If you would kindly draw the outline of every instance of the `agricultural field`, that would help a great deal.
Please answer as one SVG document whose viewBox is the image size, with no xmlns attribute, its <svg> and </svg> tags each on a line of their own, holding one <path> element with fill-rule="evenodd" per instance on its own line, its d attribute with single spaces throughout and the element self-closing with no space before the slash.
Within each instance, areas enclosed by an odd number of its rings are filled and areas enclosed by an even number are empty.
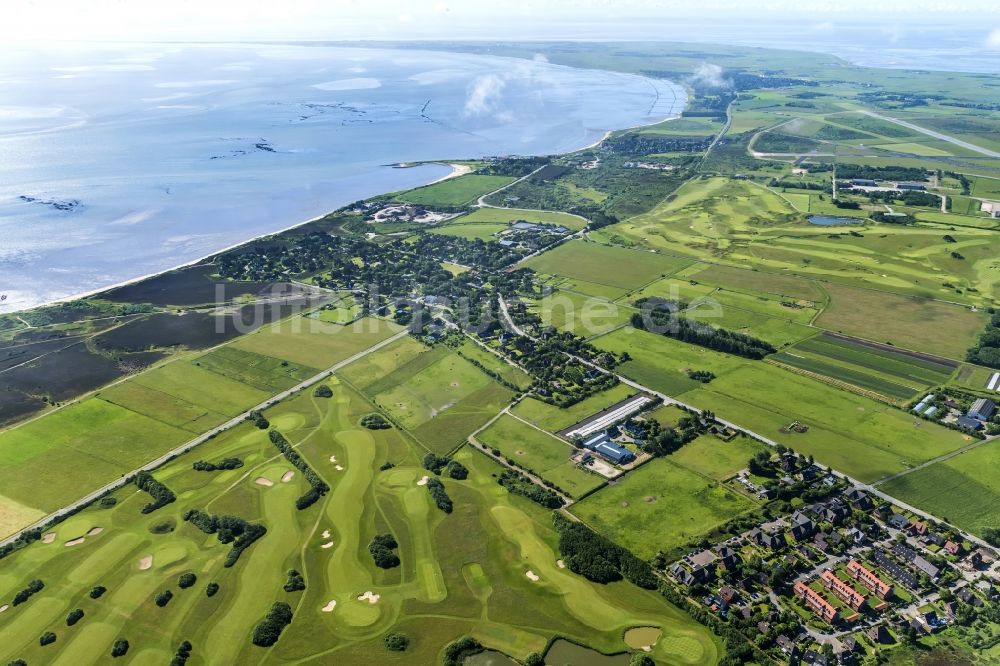
<svg viewBox="0 0 1000 666">
<path fill-rule="evenodd" d="M 513 208 L 502 208 L 480 207 L 465 215 L 451 221 L 445 226 L 456 226 L 470 224 L 499 224 L 505 227 L 510 224 L 523 221 L 532 223 L 562 226 L 573 231 L 577 231 L 584 228 L 588 222 L 584 219 L 572 214 L 552 211 L 530 210 L 524 210 Z"/>
<path fill-rule="evenodd" d="M 606 246 L 575 239 L 528 261 L 524 265 L 542 274 L 557 275 L 627 290 L 636 289 L 687 266 L 690 262 L 682 259 L 651 253 Z"/>
<path fill-rule="evenodd" d="M 460 206 L 471 203 L 482 195 L 502 187 L 513 181 L 513 177 L 478 175 L 473 174 L 453 178 L 398 194 L 394 198 L 399 201 L 432 207 L 436 205 L 443 206 Z"/>
<path fill-rule="evenodd" d="M 521 390 L 527 390 L 533 382 L 532 378 L 525 371 L 474 343 L 466 340 L 457 349 L 458 353 L 465 358 L 481 365 L 492 373 Z"/>
<path fill-rule="evenodd" d="M 716 482 L 678 465 L 669 459 L 657 458 L 640 467 L 615 484 L 602 489 L 572 506 L 570 511 L 586 523 L 646 559 L 659 553 L 675 551 L 731 519 L 755 508 L 756 504 Z"/>
<path fill-rule="evenodd" d="M 907 401 L 917 393 L 931 387 L 947 383 L 958 366 L 955 362 L 897 349 L 887 346 L 825 333 L 804 341 L 771 357 L 776 361 L 858 386 L 898 400 Z"/>
<path fill-rule="evenodd" d="M 738 437 L 728 442 L 711 435 L 703 435 L 669 455 L 669 460 L 692 471 L 719 481 L 723 481 L 732 477 L 747 467 L 748 462 L 757 452 L 769 450 L 766 446 L 754 440 L 744 437 Z"/>
<path fill-rule="evenodd" d="M 513 392 L 494 381 L 466 359 L 446 349 L 439 348 L 419 356 L 365 389 L 374 402 L 430 449 L 443 454 L 458 446 L 465 438 L 499 411 L 513 396 Z"/>
<path fill-rule="evenodd" d="M 520 465 L 554 484 L 572 497 L 578 497 L 600 486 L 605 481 L 602 477 L 578 468 L 570 459 L 575 450 L 567 443 L 512 416 L 504 415 L 476 436 L 477 440 L 500 451 L 503 456 L 514 460 Z"/>
<path fill-rule="evenodd" d="M 825 288 L 831 296 L 831 302 L 817 320 L 816 324 L 828 330 L 931 354 L 957 359 L 964 358 L 966 350 L 971 347 L 985 327 L 985 315 L 954 304 L 919 298 L 902 296 L 885 292 L 839 285 L 827 284 Z"/>
<path fill-rule="evenodd" d="M 258 353 L 292 363 L 324 369 L 372 346 L 403 330 L 400 326 L 384 320 L 368 317 L 346 326 L 331 324 L 312 319 L 298 317 L 281 321 L 239 338 L 232 344 L 236 348 Z"/>
<path fill-rule="evenodd" d="M 357 427 L 357 420 L 371 409 L 366 401 L 333 379 L 334 398 L 322 399 L 307 393 L 269 409 L 266 416 L 296 447 L 305 460 L 332 488 L 311 508 L 296 512 L 294 500 L 308 488 L 304 478 L 271 446 L 266 433 L 244 424 L 158 470 L 154 477 L 177 493 L 178 501 L 145 515 L 139 510 L 149 497 L 126 487 L 112 495 L 118 502 L 108 509 L 95 505 L 53 528 L 43 539 L 7 557 L 0 578 L 0 598 L 9 599 L 31 579 L 41 579 L 45 587 L 23 604 L 5 610 L 0 632 L 3 659 L 59 665 L 108 661 L 113 642 L 127 639 L 132 663 L 166 663 L 182 640 L 190 641 L 196 663 L 249 663 L 297 660 L 396 663 L 438 663 L 445 644 L 466 634 L 519 660 L 543 648 L 557 634 L 604 652 L 624 651 L 623 632 L 630 626 L 654 626 L 664 631 L 651 655 L 677 664 L 714 663 L 721 647 L 711 634 L 657 594 L 623 583 L 596 585 L 556 565 L 555 537 L 548 512 L 503 490 L 490 476 L 498 468 L 484 456 L 466 448 L 457 457 L 471 471 L 468 480 L 444 482 L 456 508 L 449 515 L 438 510 L 419 483 L 425 471 L 418 465 L 421 453 L 395 430 L 372 431 Z M 222 564 L 231 547 L 207 536 L 181 517 L 193 507 L 214 514 L 230 514 L 266 527 L 266 533 L 242 552 L 232 568 Z M 277 601 L 289 603 L 293 619 L 272 649 L 253 646 L 249 637 L 270 606 Z M 379 533 L 393 534 L 401 566 L 386 570 L 375 567 L 367 548 L 370 540 Z M 245 466 L 228 472 L 193 471 L 194 460 L 217 460 L 238 457 Z M 395 653 L 385 649 L 382 637 L 395 630 L 410 638 L 407 652 Z M 304 591 L 283 591 L 289 568 L 303 573 Z M 77 623 L 67 627 L 66 614 L 79 607 L 84 613 Z M 54 643 L 40 647 L 38 637 L 50 630 L 57 637 Z M 181 574 L 194 574 L 190 587 L 178 585 Z M 167 590 L 173 595 L 161 606 L 153 600 Z M 97 585 L 107 589 L 98 599 L 87 593 Z M 671 645 L 687 647 L 680 660 Z M 210 583 L 219 590 L 211 597 L 205 593 Z M 387 460 L 397 466 L 379 472 Z"/>
</svg>

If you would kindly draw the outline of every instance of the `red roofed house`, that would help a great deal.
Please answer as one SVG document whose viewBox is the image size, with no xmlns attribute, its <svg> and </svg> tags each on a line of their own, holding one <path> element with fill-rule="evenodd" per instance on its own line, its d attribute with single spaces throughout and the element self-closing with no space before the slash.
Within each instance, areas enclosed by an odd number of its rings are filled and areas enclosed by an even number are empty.
<svg viewBox="0 0 1000 666">
<path fill-rule="evenodd" d="M 797 581 L 794 586 L 794 592 L 795 596 L 801 599 L 807 607 L 823 620 L 829 623 L 833 623 L 837 616 L 837 609 L 824 599 L 822 595 L 818 593 L 806 585 L 801 581 Z"/>
<path fill-rule="evenodd" d="M 854 589 L 847 583 L 839 579 L 832 570 L 826 568 L 821 575 L 821 579 L 825 587 L 850 606 L 854 610 L 858 610 L 865 602 L 865 597 Z"/>
<path fill-rule="evenodd" d="M 883 581 L 872 571 L 867 568 L 856 560 L 852 559 L 847 563 L 847 571 L 857 580 L 867 587 L 877 596 L 882 599 L 886 599 L 892 593 L 892 586 Z"/>
</svg>

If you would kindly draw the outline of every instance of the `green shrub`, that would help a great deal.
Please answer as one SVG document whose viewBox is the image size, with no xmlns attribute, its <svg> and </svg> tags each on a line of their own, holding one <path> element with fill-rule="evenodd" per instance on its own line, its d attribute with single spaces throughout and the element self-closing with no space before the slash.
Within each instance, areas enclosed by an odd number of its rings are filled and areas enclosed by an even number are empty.
<svg viewBox="0 0 1000 666">
<path fill-rule="evenodd" d="M 391 632 L 384 637 L 384 642 L 387 649 L 393 651 L 401 652 L 406 650 L 409 644 L 409 638 L 404 634 L 396 632 Z"/>
<path fill-rule="evenodd" d="M 206 588 L 206 597 L 213 597 L 218 591 L 220 586 L 217 583 L 213 582 L 208 584 Z"/>
<path fill-rule="evenodd" d="M 192 587 L 196 583 L 197 579 L 196 575 L 191 572 L 187 572 L 180 575 L 178 579 L 178 586 L 182 589 L 186 589 Z"/>
<path fill-rule="evenodd" d="M 73 610 L 67 615 L 66 622 L 67 626 L 71 626 L 75 625 L 78 621 L 84 617 L 84 611 L 79 608 Z"/>
<path fill-rule="evenodd" d="M 129 647 L 129 642 L 124 639 L 119 639 L 114 642 L 110 655 L 114 658 L 123 656 L 128 653 Z"/>
<path fill-rule="evenodd" d="M 89 594 L 90 598 L 95 599 L 100 598 L 106 591 L 106 587 L 98 585 L 92 588 Z"/>
<path fill-rule="evenodd" d="M 57 638 L 56 634 L 50 631 L 46 631 L 40 636 L 39 641 L 40 646 L 45 646 L 56 642 Z"/>
<path fill-rule="evenodd" d="M 276 643 L 285 627 L 290 624 L 293 618 L 291 607 L 286 602 L 275 602 L 261 621 L 254 629 L 252 639 L 254 645 L 262 647 L 269 647 Z"/>
<path fill-rule="evenodd" d="M 174 594 L 169 590 L 158 593 L 154 600 L 156 605 L 161 608 L 166 606 L 171 600 Z"/>
</svg>

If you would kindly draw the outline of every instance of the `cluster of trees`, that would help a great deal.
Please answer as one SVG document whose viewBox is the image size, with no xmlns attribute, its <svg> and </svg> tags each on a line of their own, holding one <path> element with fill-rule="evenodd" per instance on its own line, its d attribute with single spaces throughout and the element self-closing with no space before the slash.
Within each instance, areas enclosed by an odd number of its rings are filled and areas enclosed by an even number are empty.
<svg viewBox="0 0 1000 666">
<path fill-rule="evenodd" d="M 376 566 L 385 569 L 393 568 L 400 565 L 400 560 L 395 551 L 398 547 L 398 543 L 392 534 L 377 534 L 373 539 L 368 548 L 371 555 Z"/>
<path fill-rule="evenodd" d="M 634 155 L 646 155 L 676 152 L 699 153 L 704 152 L 713 140 L 714 136 L 688 136 L 627 133 L 617 137 L 610 138 L 602 144 L 602 148 L 617 154 Z"/>
<path fill-rule="evenodd" d="M 706 370 L 688 370 L 687 375 L 692 379 L 704 383 L 710 383 L 716 376 L 713 372 Z"/>
<path fill-rule="evenodd" d="M 206 587 L 206 596 L 210 598 L 216 594 L 220 588 L 219 584 L 215 582 L 210 582 Z"/>
<path fill-rule="evenodd" d="M 221 544 L 232 543 L 232 547 L 224 563 L 225 568 L 232 567 L 238 560 L 243 551 L 266 534 L 267 530 L 263 525 L 249 522 L 238 516 L 226 515 L 211 515 L 196 509 L 191 509 L 184 514 L 184 520 L 191 523 L 207 534 L 215 534 Z"/>
<path fill-rule="evenodd" d="M 387 649 L 391 651 L 401 652 L 406 650 L 409 645 L 409 638 L 404 634 L 397 632 L 391 632 L 384 637 L 384 643 Z"/>
<path fill-rule="evenodd" d="M 11 603 L 12 606 L 17 606 L 27 601 L 30 597 L 39 592 L 44 588 L 44 582 L 39 579 L 31 580 L 26 587 L 15 594 Z"/>
<path fill-rule="evenodd" d="M 645 589 L 657 589 L 657 579 L 650 565 L 636 556 L 626 549 L 597 534 L 583 524 L 570 521 L 557 513 L 553 513 L 554 526 L 559 534 L 559 549 L 568 568 L 594 582 L 607 583 L 625 579 Z"/>
<path fill-rule="evenodd" d="M 303 575 L 297 569 L 290 569 L 287 573 L 287 577 L 286 582 L 283 587 L 284 591 L 289 592 L 289 593 L 304 590 L 306 587 Z"/>
<path fill-rule="evenodd" d="M 179 576 L 178 581 L 178 587 L 182 589 L 186 589 L 194 586 L 197 580 L 197 576 L 192 572 L 185 572 Z"/>
<path fill-rule="evenodd" d="M 236 469 L 242 467 L 244 463 L 241 459 L 234 457 L 227 457 L 216 463 L 211 463 L 206 461 L 200 460 L 193 463 L 192 468 L 197 471 L 216 471 Z"/>
<path fill-rule="evenodd" d="M 449 458 L 437 455 L 433 453 L 427 453 L 422 460 L 423 467 L 427 470 L 439 476 L 444 473 L 452 479 L 463 480 L 468 477 L 468 469 L 460 463 Z"/>
<path fill-rule="evenodd" d="M 251 422 L 259 429 L 264 430 L 270 427 L 269 420 L 256 410 L 252 410 L 247 417 L 247 421 Z"/>
<path fill-rule="evenodd" d="M 493 160 L 476 172 L 483 175 L 493 175 L 513 177 L 522 177 L 543 166 L 548 162 L 548 158 L 542 157 L 506 157 Z"/>
<path fill-rule="evenodd" d="M 462 666 L 467 658 L 473 655 L 483 652 L 485 649 L 476 639 L 467 636 L 450 643 L 445 647 L 443 662 L 443 666 Z"/>
<path fill-rule="evenodd" d="M 110 655 L 114 658 L 125 656 L 128 653 L 130 645 L 128 640 L 124 639 L 119 639 L 114 642 Z"/>
<path fill-rule="evenodd" d="M 185 666 L 191 654 L 193 647 L 191 643 L 185 640 L 178 647 L 171 661 L 169 666 Z"/>
<path fill-rule="evenodd" d="M 855 179 L 887 180 L 898 181 L 923 181 L 930 175 L 924 168 L 893 165 L 877 166 L 858 164 L 837 163 L 836 168 L 837 178 L 846 180 Z M 829 170 L 833 165 L 826 165 Z"/>
<path fill-rule="evenodd" d="M 175 501 L 177 496 L 168 488 L 163 484 L 156 480 L 152 475 L 144 471 L 140 471 L 135 478 L 135 483 L 137 487 L 146 492 L 153 498 L 152 502 L 146 504 L 141 511 L 144 515 L 152 512 Z"/>
<path fill-rule="evenodd" d="M 45 646 L 56 642 L 57 638 L 56 634 L 50 631 L 46 631 L 40 636 L 39 641 L 40 646 Z"/>
<path fill-rule="evenodd" d="M 985 331 L 980 337 L 975 346 L 966 353 L 968 361 L 1000 370 L 1000 313 L 990 307 L 986 310 L 991 316 Z"/>
<path fill-rule="evenodd" d="M 171 590 L 166 590 L 161 592 L 157 594 L 154 600 L 156 605 L 161 608 L 166 606 L 173 598 L 173 594 Z"/>
<path fill-rule="evenodd" d="M 107 588 L 100 585 L 98 585 L 93 587 L 89 593 L 90 598 L 95 600 L 101 597 L 106 592 Z"/>
<path fill-rule="evenodd" d="M 83 618 L 85 614 L 83 610 L 79 608 L 76 608 L 68 613 L 66 620 L 67 626 L 73 626 L 77 623 Z"/>
<path fill-rule="evenodd" d="M 876 211 L 871 214 L 871 218 L 877 222 L 887 224 L 895 224 L 908 225 L 916 222 L 916 218 L 908 213 L 902 214 L 890 214 L 884 211 Z"/>
<path fill-rule="evenodd" d="M 367 429 L 374 430 L 389 429 L 392 427 L 390 422 L 381 414 L 377 413 L 372 413 L 365 416 L 360 420 L 360 424 Z"/>
<path fill-rule="evenodd" d="M 498 483 L 511 493 L 523 496 L 547 508 L 557 509 L 563 507 L 563 500 L 554 491 L 538 486 L 525 476 L 513 470 L 507 469 L 497 477 Z"/>
<path fill-rule="evenodd" d="M 635 328 L 655 332 L 684 342 L 751 359 L 758 360 L 777 350 L 770 343 L 742 333 L 730 331 L 687 319 L 678 315 L 678 304 L 660 299 L 641 299 L 635 303 L 641 308 L 641 312 L 634 313 L 631 318 L 631 325 Z"/>
<path fill-rule="evenodd" d="M 292 623 L 293 615 L 291 607 L 286 602 L 275 602 L 268 611 L 264 618 L 255 626 L 252 636 L 253 644 L 260 647 L 270 647 L 276 643 L 285 627 Z"/>
<path fill-rule="evenodd" d="M 329 487 L 299 454 L 279 431 L 272 429 L 269 433 L 270 440 L 289 462 L 301 472 L 310 485 L 310 489 L 296 500 L 296 509 L 301 510 L 307 508 L 313 504 L 329 491 Z"/>
<path fill-rule="evenodd" d="M 861 210 L 861 203 L 854 201 L 850 201 L 837 198 L 832 200 L 832 202 L 838 209 L 849 210 Z M 843 192 L 841 193 L 849 193 L 849 191 Z"/>
<path fill-rule="evenodd" d="M 646 421 L 648 427 L 647 434 L 641 446 L 642 450 L 654 456 L 663 456 L 671 454 L 692 441 L 708 429 L 714 421 L 714 413 L 705 410 L 700 416 L 691 414 L 685 416 L 679 419 L 676 428 L 663 428 L 657 421 L 650 419 Z"/>
<path fill-rule="evenodd" d="M 324 398 L 330 398 L 333 396 L 333 392 L 329 385 L 325 384 L 321 384 L 316 387 L 313 393 L 315 397 Z"/>
<path fill-rule="evenodd" d="M 438 478 L 432 478 L 427 481 L 426 487 L 437 507 L 446 513 L 450 514 L 453 509 L 453 504 L 445 489 L 444 485 Z"/>
</svg>

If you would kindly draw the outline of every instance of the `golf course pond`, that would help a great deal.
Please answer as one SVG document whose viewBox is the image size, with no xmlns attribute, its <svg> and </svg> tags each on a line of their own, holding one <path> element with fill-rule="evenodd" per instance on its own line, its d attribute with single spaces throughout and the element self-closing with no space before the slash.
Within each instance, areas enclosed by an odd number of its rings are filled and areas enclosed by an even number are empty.
<svg viewBox="0 0 1000 666">
<path fill-rule="evenodd" d="M 860 220 L 852 218 L 820 215 L 811 215 L 807 218 L 810 224 L 822 226 L 838 226 L 859 224 Z"/>
</svg>

